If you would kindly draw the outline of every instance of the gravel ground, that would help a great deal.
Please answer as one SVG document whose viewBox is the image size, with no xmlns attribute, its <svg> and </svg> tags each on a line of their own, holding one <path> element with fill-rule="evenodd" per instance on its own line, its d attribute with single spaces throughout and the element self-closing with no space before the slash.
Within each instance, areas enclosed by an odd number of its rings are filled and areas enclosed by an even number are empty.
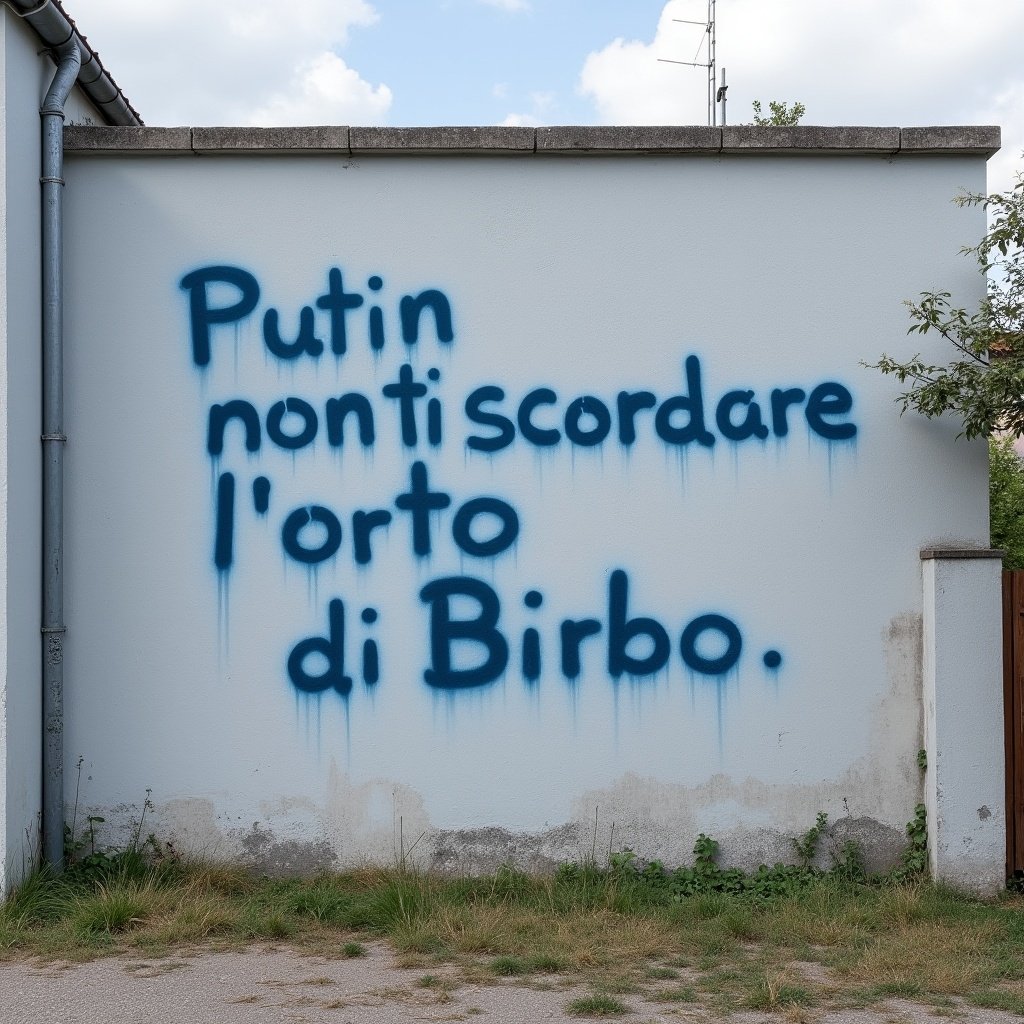
<svg viewBox="0 0 1024 1024">
<path fill-rule="evenodd" d="M 0 963 L 0 1023 L 7 1024 L 240 1024 L 244 1022 L 307 1022 L 311 1024 L 401 1024 L 408 1022 L 480 1020 L 481 1024 L 528 1024 L 582 1020 L 566 1013 L 567 1002 L 589 991 L 554 977 L 543 982 L 504 981 L 489 985 L 460 984 L 446 991 L 444 981 L 457 978 L 452 968 L 431 968 L 435 987 L 417 985 L 428 970 L 398 968 L 388 948 L 375 944 L 364 957 L 342 960 L 326 959 L 277 948 L 252 949 L 244 952 L 206 952 L 149 961 L 131 957 L 114 957 L 85 964 L 14 962 Z M 736 1013 L 726 1018 L 734 1024 L 803 1024 L 937 1024 L 942 1019 L 954 1019 L 969 1024 L 1008 1024 L 1021 1019 L 1009 1014 L 962 1005 L 939 1010 L 893 999 L 868 1010 Z M 698 1004 L 659 1004 L 642 995 L 619 996 L 631 1012 L 615 1019 L 626 1024 L 674 1024 L 724 1019 Z"/>
</svg>

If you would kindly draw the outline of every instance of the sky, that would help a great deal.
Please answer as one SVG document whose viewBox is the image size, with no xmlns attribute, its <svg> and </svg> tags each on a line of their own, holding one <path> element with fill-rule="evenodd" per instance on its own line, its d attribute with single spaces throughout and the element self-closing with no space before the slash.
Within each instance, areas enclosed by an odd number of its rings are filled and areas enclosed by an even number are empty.
<svg viewBox="0 0 1024 1024">
<path fill-rule="evenodd" d="M 149 125 L 707 124 L 706 71 L 658 60 L 706 61 L 706 32 L 676 19 L 706 20 L 705 0 L 291 0 L 64 0 L 65 7 Z M 1024 63 L 1018 57 L 1024 30 L 1024 2 L 1012 0 L 717 0 L 717 59 L 729 82 L 728 124 L 751 122 L 753 99 L 804 102 L 804 123 L 882 125 L 1001 124 L 1004 150 L 989 164 L 989 189 L 1010 188 L 1024 149 Z"/>
</svg>

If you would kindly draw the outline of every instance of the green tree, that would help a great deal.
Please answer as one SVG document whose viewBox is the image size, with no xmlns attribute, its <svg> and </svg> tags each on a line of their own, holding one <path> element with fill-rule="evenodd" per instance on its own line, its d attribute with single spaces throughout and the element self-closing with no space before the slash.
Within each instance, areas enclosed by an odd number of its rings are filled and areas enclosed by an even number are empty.
<svg viewBox="0 0 1024 1024">
<path fill-rule="evenodd" d="M 903 412 L 910 408 L 928 417 L 952 412 L 962 423 L 961 437 L 989 437 L 990 477 L 990 533 L 993 546 L 1006 549 L 1005 569 L 1024 569 L 1024 464 L 1014 449 L 1013 438 L 1024 434 L 1024 197 L 1024 175 L 1018 174 L 1016 184 L 1009 192 L 985 195 L 966 193 L 954 199 L 960 206 L 983 206 L 989 217 L 990 227 L 977 245 L 961 251 L 974 259 L 986 282 L 985 297 L 973 311 L 953 304 L 950 292 L 923 292 L 918 301 L 907 301 L 912 323 L 907 333 L 926 334 L 934 330 L 951 346 L 947 363 L 926 363 L 919 354 L 904 362 L 885 355 L 873 366 L 908 386 L 897 398 Z"/>
<path fill-rule="evenodd" d="M 969 438 L 992 436 L 1002 431 L 1012 436 L 1024 435 L 1024 251 L 1024 175 L 1018 174 L 1016 184 L 1009 192 L 987 195 L 965 193 L 953 200 L 960 206 L 983 206 L 989 215 L 990 227 L 978 245 L 961 250 L 976 261 L 978 270 L 986 279 L 986 294 L 975 310 L 955 305 L 949 292 L 923 292 L 917 301 L 907 301 L 912 322 L 908 334 L 937 332 L 950 345 L 950 357 L 946 363 L 928 363 L 918 354 L 905 362 L 884 354 L 873 367 L 909 386 L 897 398 L 903 412 L 910 408 L 928 417 L 952 412 L 962 423 L 961 434 Z"/>
<path fill-rule="evenodd" d="M 805 105 L 798 101 L 789 106 L 785 102 L 769 101 L 770 115 L 764 116 L 762 112 L 762 103 L 757 99 L 753 103 L 754 119 L 753 124 L 757 126 L 774 126 L 785 127 L 798 125 L 806 110 Z"/>
<path fill-rule="evenodd" d="M 1024 463 L 1015 450 L 1012 437 L 990 438 L 989 444 L 990 534 L 993 547 L 1005 549 L 1004 568 L 1008 570 L 1024 570 Z"/>
</svg>

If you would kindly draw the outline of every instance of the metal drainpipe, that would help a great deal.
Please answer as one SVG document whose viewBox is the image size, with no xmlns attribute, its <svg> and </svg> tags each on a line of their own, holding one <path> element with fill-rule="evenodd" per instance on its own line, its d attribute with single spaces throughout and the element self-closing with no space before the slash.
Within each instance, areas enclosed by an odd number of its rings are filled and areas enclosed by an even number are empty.
<svg viewBox="0 0 1024 1024">
<path fill-rule="evenodd" d="M 77 42 L 73 36 L 55 49 L 59 64 L 40 110 L 42 125 L 41 195 L 42 295 L 42 431 L 43 459 L 42 476 L 43 534 L 42 623 L 43 711 L 44 726 L 42 804 L 42 846 L 44 863 L 59 874 L 64 866 L 63 675 L 63 457 L 66 440 L 63 423 L 63 255 L 62 218 L 64 105 L 79 74 L 83 59 Z"/>
</svg>

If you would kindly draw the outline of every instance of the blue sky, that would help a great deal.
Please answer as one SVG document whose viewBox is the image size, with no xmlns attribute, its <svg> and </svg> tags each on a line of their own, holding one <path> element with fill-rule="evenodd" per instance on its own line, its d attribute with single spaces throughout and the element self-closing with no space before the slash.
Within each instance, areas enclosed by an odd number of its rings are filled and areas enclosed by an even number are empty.
<svg viewBox="0 0 1024 1024">
<path fill-rule="evenodd" d="M 701 71 L 659 62 L 658 57 L 692 60 L 703 33 L 674 19 L 704 17 L 707 0 L 289 0 L 64 0 L 67 7 L 148 124 L 624 124 L 706 124 L 706 85 Z M 835 0 L 718 0 L 718 63 L 728 68 L 730 124 L 750 121 L 752 100 L 801 100 L 807 107 L 806 124 L 1002 124 L 1004 149 L 990 164 L 990 184 L 1007 187 L 1024 150 L 1024 68 L 1017 52 L 1024 33 L 1024 2 L 1017 0 Z"/>
<path fill-rule="evenodd" d="M 442 3 L 411 3 L 400 0 L 377 0 L 380 21 L 370 28 L 353 30 L 344 54 L 347 62 L 372 80 L 388 82 L 395 96 L 389 119 L 393 124 L 498 123 L 517 112 L 548 123 L 586 123 L 596 120 L 594 105 L 577 91 L 577 78 L 587 56 L 617 37 L 648 39 L 657 25 L 664 0 L 560 0 L 550 3 L 535 3 L 523 9 L 487 5 L 474 0 L 448 0 Z M 679 69 L 679 79 L 700 90 L 700 72 Z"/>
</svg>

